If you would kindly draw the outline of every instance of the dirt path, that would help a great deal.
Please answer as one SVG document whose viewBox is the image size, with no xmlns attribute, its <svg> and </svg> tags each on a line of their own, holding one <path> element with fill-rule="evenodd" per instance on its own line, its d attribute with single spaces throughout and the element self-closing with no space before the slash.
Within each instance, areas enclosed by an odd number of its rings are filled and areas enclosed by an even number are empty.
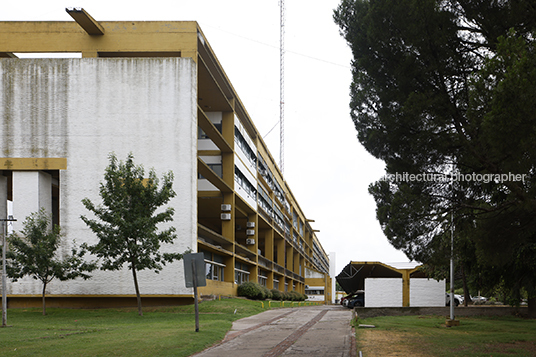
<svg viewBox="0 0 536 357">
<path fill-rule="evenodd" d="M 415 351 L 415 350 L 409 341 L 410 334 L 374 329 L 361 329 L 357 335 L 357 350 L 362 352 L 363 357 L 426 357 L 426 356 Z"/>
</svg>

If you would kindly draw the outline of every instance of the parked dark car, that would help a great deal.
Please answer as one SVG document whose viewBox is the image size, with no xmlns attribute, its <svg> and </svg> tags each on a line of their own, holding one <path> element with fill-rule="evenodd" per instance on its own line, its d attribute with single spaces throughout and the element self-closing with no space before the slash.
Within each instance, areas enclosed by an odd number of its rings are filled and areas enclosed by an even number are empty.
<svg viewBox="0 0 536 357">
<path fill-rule="evenodd" d="M 359 307 L 363 307 L 364 305 L 364 292 L 360 291 L 361 292 L 354 293 L 349 295 L 345 297 L 343 302 L 342 303 L 343 306 L 350 308 Z"/>
</svg>

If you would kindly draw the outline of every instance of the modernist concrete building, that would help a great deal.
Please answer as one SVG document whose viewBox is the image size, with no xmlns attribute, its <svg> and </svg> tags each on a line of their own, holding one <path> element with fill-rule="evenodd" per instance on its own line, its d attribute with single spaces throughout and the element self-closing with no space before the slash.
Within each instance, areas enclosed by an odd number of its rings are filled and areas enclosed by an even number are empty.
<svg viewBox="0 0 536 357">
<path fill-rule="evenodd" d="M 66 235 L 60 251 L 67 251 L 73 243 L 95 243 L 97 238 L 80 219 L 81 214 L 89 215 L 80 201 L 85 197 L 100 203 L 98 191 L 111 151 L 121 160 L 132 151 L 136 163 L 156 170 L 158 177 L 170 170 L 175 174 L 174 188 L 178 195 L 169 204 L 176 209 L 173 224 L 177 229 L 178 241 L 161 249 L 182 252 L 189 248 L 205 254 L 207 286 L 200 289 L 202 294 L 235 295 L 237 286 L 244 281 L 256 281 L 267 287 L 304 293 L 307 285 L 324 287 L 326 300 L 332 300 L 328 257 L 237 94 L 196 22 L 98 22 L 82 9 L 66 9 L 75 21 L 61 22 L 0 22 L 0 188 L 0 217 L 10 213 L 18 220 L 13 227 L 18 232 L 26 216 L 44 206 Z M 49 305 L 107 306 L 133 304 L 134 290 L 130 271 L 98 272 L 89 281 L 52 282 L 47 292 Z M 159 275 L 145 270 L 138 275 L 145 305 L 192 301 L 192 290 L 185 288 L 182 261 L 167 266 Z M 40 295 L 40 285 L 30 278 L 8 284 L 7 294 L 11 306 L 30 304 Z M 47 53 L 52 52 L 82 53 L 80 59 L 20 59 L 16 53 Z"/>
</svg>

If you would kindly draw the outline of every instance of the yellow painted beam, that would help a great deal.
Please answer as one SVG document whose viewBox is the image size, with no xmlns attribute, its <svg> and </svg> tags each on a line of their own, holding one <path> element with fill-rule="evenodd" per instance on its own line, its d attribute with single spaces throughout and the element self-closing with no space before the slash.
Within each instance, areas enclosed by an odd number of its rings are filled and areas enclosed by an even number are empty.
<svg viewBox="0 0 536 357">
<path fill-rule="evenodd" d="M 157 52 L 161 55 L 176 56 L 180 53 L 184 57 L 184 53 L 197 53 L 198 42 L 197 33 L 197 22 L 189 21 L 166 22 L 160 21 L 119 21 L 99 22 L 105 31 L 106 36 L 90 36 L 75 22 L 62 22 L 54 21 L 48 22 L 0 21 L 0 53 L 79 52 L 94 52 L 103 53 L 104 56 L 111 53 L 119 56 L 123 53 L 131 54 L 136 53 Z"/>
<path fill-rule="evenodd" d="M 210 169 L 207 164 L 202 161 L 199 157 L 198 160 L 198 172 L 222 192 L 226 192 L 228 193 L 233 192 L 232 188 Z"/>
<path fill-rule="evenodd" d="M 225 139 L 222 134 L 218 131 L 214 125 L 208 118 L 203 110 L 198 106 L 198 125 L 209 137 L 218 147 L 221 151 L 229 153 L 234 152 L 230 145 Z"/>
<path fill-rule="evenodd" d="M 63 170 L 67 169 L 67 158 L 0 158 L 0 170 Z"/>
<path fill-rule="evenodd" d="M 88 13 L 82 8 L 66 8 L 66 12 L 90 35 L 104 35 L 105 32 L 103 27 Z"/>
</svg>

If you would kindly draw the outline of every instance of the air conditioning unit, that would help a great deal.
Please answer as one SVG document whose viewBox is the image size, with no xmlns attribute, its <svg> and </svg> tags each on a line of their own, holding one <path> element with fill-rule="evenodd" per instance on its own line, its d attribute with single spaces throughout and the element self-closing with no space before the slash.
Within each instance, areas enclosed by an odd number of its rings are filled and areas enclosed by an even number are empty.
<svg viewBox="0 0 536 357">
<path fill-rule="evenodd" d="M 231 220 L 231 214 L 229 213 L 221 213 L 221 220 L 227 221 Z"/>
<path fill-rule="evenodd" d="M 255 226 L 255 222 L 247 222 L 247 225 L 245 225 L 249 228 L 254 228 Z"/>
<path fill-rule="evenodd" d="M 222 204 L 221 207 L 221 211 L 224 212 L 230 212 L 231 210 L 231 204 Z"/>
<path fill-rule="evenodd" d="M 255 243 L 255 239 L 246 239 L 246 245 L 254 245 Z"/>
<path fill-rule="evenodd" d="M 251 236 L 255 235 L 255 230 L 249 229 L 247 230 L 246 231 L 246 235 Z"/>
</svg>

